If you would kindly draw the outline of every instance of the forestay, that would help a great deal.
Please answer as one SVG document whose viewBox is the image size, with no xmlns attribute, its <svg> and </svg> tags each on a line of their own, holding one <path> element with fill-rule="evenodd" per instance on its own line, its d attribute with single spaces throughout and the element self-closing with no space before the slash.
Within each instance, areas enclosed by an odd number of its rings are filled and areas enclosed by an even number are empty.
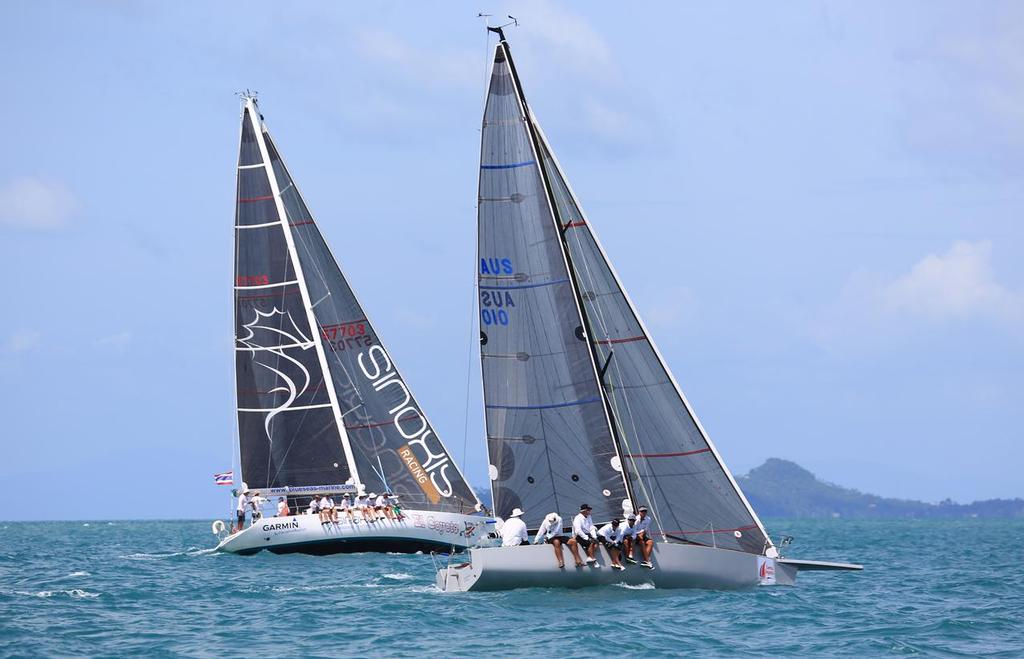
<svg viewBox="0 0 1024 659">
<path fill-rule="evenodd" d="M 696 419 L 661 358 L 616 277 L 534 118 L 534 125 L 541 143 L 542 159 L 551 187 L 560 223 L 565 227 L 565 240 L 600 364 L 608 364 L 603 381 L 635 496 L 645 498 L 654 512 L 661 532 L 674 539 L 762 554 L 767 539 L 762 527 Z"/>
<path fill-rule="evenodd" d="M 478 213 L 478 276 L 482 371 L 489 458 L 495 514 L 504 518 L 516 507 L 524 508 L 526 524 L 535 528 L 548 512 L 571 513 L 583 502 L 592 504 L 597 520 L 619 516 L 626 493 L 606 412 L 575 294 L 524 115 L 524 106 L 514 81 L 504 42 L 496 50 L 483 120 Z"/>
</svg>

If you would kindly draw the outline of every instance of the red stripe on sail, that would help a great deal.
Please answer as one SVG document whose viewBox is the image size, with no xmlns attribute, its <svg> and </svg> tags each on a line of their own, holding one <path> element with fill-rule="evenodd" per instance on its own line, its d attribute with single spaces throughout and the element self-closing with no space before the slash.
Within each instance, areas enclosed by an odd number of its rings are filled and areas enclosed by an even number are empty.
<svg viewBox="0 0 1024 659">
<path fill-rule="evenodd" d="M 240 203 L 249 203 L 261 201 L 270 200 L 274 198 L 273 195 L 266 195 L 268 196 L 263 196 L 248 198 L 239 198 L 238 201 Z"/>
<path fill-rule="evenodd" d="M 669 453 L 636 454 L 626 454 L 626 457 L 638 458 L 656 458 L 679 457 L 693 455 L 708 452 L 710 452 L 710 447 L 696 450 L 683 452 Z"/>
<path fill-rule="evenodd" d="M 573 221 L 563 227 L 567 229 L 569 228 L 573 228 L 583 226 L 585 226 L 585 221 L 581 220 L 577 220 L 579 221 Z"/>
</svg>

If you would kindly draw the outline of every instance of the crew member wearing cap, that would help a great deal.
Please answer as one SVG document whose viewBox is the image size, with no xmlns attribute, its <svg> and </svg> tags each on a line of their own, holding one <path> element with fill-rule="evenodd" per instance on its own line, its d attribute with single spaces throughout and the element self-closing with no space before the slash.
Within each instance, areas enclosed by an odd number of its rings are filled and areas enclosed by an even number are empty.
<svg viewBox="0 0 1024 659">
<path fill-rule="evenodd" d="M 588 553 L 584 563 L 592 564 L 596 567 L 600 567 L 595 556 L 597 548 L 596 537 L 596 530 L 590 516 L 592 509 L 589 504 L 582 504 L 579 513 L 575 517 L 572 524 L 573 532 L 573 539 L 576 545 L 583 548 Z M 574 546 L 570 545 L 579 567 L 579 553 Z"/>
<path fill-rule="evenodd" d="M 598 541 L 605 547 L 609 554 L 611 561 L 611 567 L 618 570 L 622 570 L 626 569 L 619 563 L 620 549 L 622 545 L 622 527 L 619 519 L 613 519 L 611 522 L 605 525 L 598 530 L 597 535 Z"/>
<path fill-rule="evenodd" d="M 526 525 L 521 518 L 524 511 L 518 508 L 514 508 L 508 519 L 504 521 L 501 529 L 502 547 L 515 547 L 529 544 L 528 539 L 528 533 Z"/>
<path fill-rule="evenodd" d="M 626 521 L 621 525 L 621 529 L 623 553 L 623 560 L 628 563 L 635 564 L 638 562 L 632 557 L 633 547 L 633 541 L 635 532 L 634 525 L 637 518 L 636 515 L 630 512 L 626 517 Z"/>
<path fill-rule="evenodd" d="M 236 526 L 233 532 L 238 532 L 243 530 L 245 525 L 245 516 L 249 501 L 248 490 L 239 491 L 237 502 L 236 513 Z"/>
<path fill-rule="evenodd" d="M 633 525 L 634 533 L 634 537 L 633 544 L 640 548 L 643 559 L 640 563 L 640 565 L 649 569 L 655 569 L 650 559 L 653 548 L 653 540 L 650 536 L 650 528 L 652 521 L 648 514 L 648 510 L 645 506 L 641 506 L 638 510 L 638 515 L 636 520 Z M 630 556 L 632 559 L 632 551 Z"/>
<path fill-rule="evenodd" d="M 378 496 L 375 502 L 375 507 L 378 514 L 378 519 L 381 520 L 386 519 L 393 520 L 393 514 L 390 505 L 388 504 L 389 494 L 387 491 Z"/>
<path fill-rule="evenodd" d="M 374 509 L 374 502 L 377 494 L 372 492 L 362 498 L 361 502 L 362 504 L 361 511 L 363 519 L 369 522 L 376 522 L 376 515 Z"/>
<path fill-rule="evenodd" d="M 562 546 L 566 539 L 562 532 L 562 528 L 563 520 L 557 513 L 553 512 L 547 515 L 541 525 L 538 529 L 533 542 L 536 544 L 544 542 L 552 545 L 559 568 L 564 568 L 564 556 Z"/>
<path fill-rule="evenodd" d="M 290 510 L 287 503 L 285 497 L 279 497 L 277 507 L 277 517 L 285 517 L 290 516 Z"/>
<path fill-rule="evenodd" d="M 349 493 L 344 493 L 341 500 L 340 505 L 341 509 L 346 513 L 348 520 L 350 524 L 355 524 L 356 520 L 352 508 L 351 498 Z"/>
</svg>

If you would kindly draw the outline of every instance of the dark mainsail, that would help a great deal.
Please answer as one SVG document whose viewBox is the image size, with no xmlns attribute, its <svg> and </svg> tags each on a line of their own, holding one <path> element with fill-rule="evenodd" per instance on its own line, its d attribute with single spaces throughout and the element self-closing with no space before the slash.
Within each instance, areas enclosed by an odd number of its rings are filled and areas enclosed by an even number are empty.
<svg viewBox="0 0 1024 659">
<path fill-rule="evenodd" d="M 495 514 L 506 518 L 514 507 L 524 508 L 527 525 L 536 527 L 548 512 L 573 510 L 583 503 L 590 503 L 598 520 L 617 516 L 627 495 L 594 366 L 569 273 L 525 118 L 525 108 L 518 93 L 504 44 L 498 44 L 483 119 L 478 212 L 478 280 L 485 415 Z"/>
<path fill-rule="evenodd" d="M 241 331 L 248 316 L 259 316 L 266 323 L 265 313 L 287 311 L 273 314 L 278 324 L 262 339 L 291 343 L 291 320 L 302 330 L 299 347 L 259 350 L 273 355 L 273 369 L 254 362 L 255 351 L 242 345 L 249 358 L 239 360 L 239 408 L 243 408 L 243 368 L 263 376 L 264 398 L 249 411 L 240 409 L 242 472 L 249 486 L 341 483 L 350 477 L 370 490 L 396 492 L 407 506 L 428 510 L 472 512 L 479 502 L 422 411 L 383 345 L 325 242 L 251 99 L 243 118 L 242 150 L 239 173 L 240 209 L 258 203 L 262 213 L 241 219 L 238 226 L 267 225 L 236 230 L 239 242 L 246 240 L 246 269 L 280 262 L 288 281 L 297 282 L 271 290 L 244 291 L 259 301 L 260 314 L 238 304 L 235 314 Z M 303 368 L 312 374 L 305 390 L 310 406 L 300 411 L 298 399 L 288 398 L 292 387 L 286 381 L 295 369 L 288 357 L 301 352 Z M 271 401 L 279 407 L 292 400 L 268 422 Z M 259 464 L 269 452 L 273 469 L 260 470 Z M 248 187 L 254 179 L 263 187 L 242 192 L 243 176 Z M 283 427 L 280 418 L 297 421 Z M 238 276 L 254 276 L 247 271 Z"/>
<path fill-rule="evenodd" d="M 235 240 L 235 296 L 236 380 L 242 478 L 253 488 L 343 483 L 351 476 L 315 341 L 316 333 L 307 314 L 298 273 L 290 253 L 285 229 L 281 222 L 257 127 L 254 105 L 247 104 L 243 114 L 238 171 Z"/>
<path fill-rule="evenodd" d="M 498 46 L 485 113 L 479 210 L 481 271 L 480 282 L 485 397 L 496 513 L 522 501 L 530 517 L 532 501 L 550 501 L 536 493 L 545 475 L 557 484 L 577 464 L 587 464 L 601 484 L 573 494 L 577 499 L 591 500 L 597 492 L 615 492 L 594 515 L 599 519 L 617 516 L 627 489 L 634 505 L 650 505 L 663 538 L 760 553 L 770 545 L 766 532 L 734 481 L 668 370 L 605 256 L 525 100 L 503 36 Z M 591 416 L 562 435 L 545 434 L 546 443 L 517 441 L 514 421 L 495 413 L 493 402 L 512 391 L 525 401 L 544 388 L 570 387 L 577 401 L 601 401 L 590 405 Z M 543 304 L 524 305 L 514 297 L 516 316 L 506 300 L 508 325 L 488 323 L 488 291 L 514 284 L 533 283 L 537 272 L 550 292 Z M 549 350 L 565 362 L 567 368 L 543 370 L 532 358 L 519 365 L 517 357 L 532 338 L 564 338 L 567 333 L 577 340 L 557 343 Z M 538 270 L 505 269 L 502 259 L 523 256 L 537 256 Z M 514 167 L 515 174 L 494 175 L 487 170 L 490 163 Z M 554 498 L 560 511 L 570 511 L 575 501 Z M 549 283 L 565 278 L 562 288 Z"/>
</svg>

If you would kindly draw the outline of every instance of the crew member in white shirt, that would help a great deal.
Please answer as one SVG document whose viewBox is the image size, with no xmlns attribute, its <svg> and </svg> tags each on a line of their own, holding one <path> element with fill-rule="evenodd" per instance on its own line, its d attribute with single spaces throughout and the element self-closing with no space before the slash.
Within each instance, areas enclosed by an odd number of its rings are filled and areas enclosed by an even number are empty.
<svg viewBox="0 0 1024 659">
<path fill-rule="evenodd" d="M 620 527 L 622 538 L 622 558 L 626 563 L 635 564 L 638 562 L 632 557 L 633 545 L 633 538 L 635 531 L 633 527 L 637 516 L 631 512 L 626 516 L 626 521 Z"/>
<path fill-rule="evenodd" d="M 393 514 L 390 506 L 388 502 L 389 496 L 386 492 L 378 496 L 375 502 L 376 511 L 378 515 L 378 519 L 382 520 L 386 517 L 388 519 L 393 519 Z"/>
<path fill-rule="evenodd" d="M 633 525 L 633 545 L 640 548 L 643 560 L 639 564 L 649 569 L 655 569 L 650 559 L 653 549 L 653 542 L 650 531 L 652 520 L 648 514 L 648 510 L 645 506 L 641 506 L 638 510 L 638 515 Z M 633 557 L 632 550 L 629 558 Z"/>
<path fill-rule="evenodd" d="M 243 530 L 245 525 L 245 515 L 249 502 L 248 489 L 239 493 L 238 495 L 236 511 L 236 526 L 233 532 L 238 532 Z"/>
<path fill-rule="evenodd" d="M 514 508 L 508 519 L 504 521 L 501 531 L 502 547 L 514 547 L 529 544 L 526 524 L 522 521 L 521 515 L 525 512 L 518 508 Z"/>
<path fill-rule="evenodd" d="M 564 555 L 562 545 L 567 539 L 562 533 L 563 520 L 556 512 L 552 512 L 545 517 L 535 536 L 533 543 L 538 544 L 542 542 L 552 545 L 559 568 L 564 570 Z"/>
<path fill-rule="evenodd" d="M 311 496 L 308 512 L 311 515 L 319 513 L 319 497 L 316 493 Z"/>
<path fill-rule="evenodd" d="M 338 521 L 336 519 L 335 503 L 329 495 L 325 493 L 319 503 L 321 524 L 325 524 Z"/>
<path fill-rule="evenodd" d="M 371 522 L 375 522 L 377 517 L 374 505 L 376 497 L 376 493 L 371 492 L 364 498 L 364 506 L 362 510 L 363 519 Z"/>
<path fill-rule="evenodd" d="M 260 496 L 260 491 L 255 491 L 249 500 L 251 511 L 251 517 L 250 524 L 255 524 L 257 520 L 262 518 L 262 505 L 267 501 Z"/>
<path fill-rule="evenodd" d="M 351 499 L 349 493 L 344 493 L 341 501 L 340 506 L 347 516 L 350 523 L 354 524 L 356 522 L 352 508 L 352 504 Z"/>
<path fill-rule="evenodd" d="M 600 567 L 595 556 L 597 548 L 596 532 L 591 515 L 592 507 L 587 504 L 582 504 L 579 513 L 575 517 L 572 523 L 574 544 L 569 544 L 579 567 L 579 553 L 576 547 L 581 547 L 586 551 L 587 557 L 584 563 L 591 564 L 595 567 Z"/>
<path fill-rule="evenodd" d="M 279 497 L 277 508 L 277 517 L 283 517 L 290 516 L 290 510 L 287 503 L 285 497 Z"/>
<path fill-rule="evenodd" d="M 598 541 L 605 547 L 609 554 L 611 561 L 611 568 L 624 571 L 624 567 L 619 563 L 620 552 L 623 536 L 623 528 L 619 519 L 614 519 L 599 529 L 597 533 Z"/>
</svg>

